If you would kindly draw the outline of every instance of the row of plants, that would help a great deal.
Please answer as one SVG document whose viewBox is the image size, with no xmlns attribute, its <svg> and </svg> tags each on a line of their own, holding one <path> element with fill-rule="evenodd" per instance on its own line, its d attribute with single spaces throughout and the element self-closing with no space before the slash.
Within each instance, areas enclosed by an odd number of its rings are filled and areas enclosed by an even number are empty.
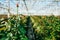
<svg viewBox="0 0 60 40">
<path fill-rule="evenodd" d="M 26 31 L 24 27 L 25 27 L 25 25 L 22 21 L 20 17 L 12 16 L 14 17 L 11 17 L 7 20 L 2 19 L 5 21 L 0 22 L 1 24 L 0 25 L 3 25 L 1 26 L 0 27 L 0 40 L 28 40 L 27 36 L 25 35 L 26 33 Z M 2 26 L 3 26 L 3 27 L 2 28 Z"/>
<path fill-rule="evenodd" d="M 8 19 L 9 20 L 0 19 L 0 40 L 59 40 L 60 38 L 60 17 L 59 16 L 55 16 L 51 15 L 53 16 L 30 16 L 30 19 L 26 19 L 29 17 L 27 16 L 18 16 L 20 17 L 13 16 Z M 32 32 L 34 33 L 34 39 L 29 39 L 30 35 L 28 37 L 27 34 Z M 30 29 L 30 28 L 29 28 L 27 27 L 29 23 L 32 25 L 30 25 L 31 27 L 31 29 L 33 29 L 33 31 L 31 30 Z M 31 20 L 31 22 L 26 22 L 28 21 L 26 20 Z M 28 31 L 28 28 L 30 30 L 31 31 Z M 3 21 L 2 22 L 2 20 L 3 20 Z M 2 25 L 3 25 L 3 26 L 2 27 Z M 27 33 L 27 32 L 28 32 L 28 33 Z"/>
<path fill-rule="evenodd" d="M 60 17 L 59 16 L 53 16 L 53 15 L 52 16 L 36 16 L 36 17 L 32 17 L 33 20 L 32 21 L 34 23 L 33 28 L 35 29 L 36 40 L 59 40 L 60 39 Z M 33 21 L 34 20 L 34 21 Z"/>
</svg>

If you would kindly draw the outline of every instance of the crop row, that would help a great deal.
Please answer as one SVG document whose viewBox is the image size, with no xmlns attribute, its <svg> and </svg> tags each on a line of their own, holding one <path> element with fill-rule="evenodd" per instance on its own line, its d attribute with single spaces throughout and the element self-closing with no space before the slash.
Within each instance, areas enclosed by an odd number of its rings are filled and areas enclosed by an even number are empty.
<svg viewBox="0 0 60 40">
<path fill-rule="evenodd" d="M 60 39 L 60 17 L 56 16 L 52 16 L 54 15 L 50 16 L 28 16 L 30 17 L 26 16 L 22 16 L 16 17 L 17 16 L 9 17 L 11 18 L 4 20 L 6 19 L 0 19 L 0 40 L 58 40 Z M 2 22 L 2 20 L 3 20 L 3 21 Z M 31 35 L 31 36 L 30 37 L 30 35 Z M 32 37 L 33 37 L 34 38 L 32 38 Z M 30 38 L 31 38 L 31 39 L 30 39 Z"/>
</svg>

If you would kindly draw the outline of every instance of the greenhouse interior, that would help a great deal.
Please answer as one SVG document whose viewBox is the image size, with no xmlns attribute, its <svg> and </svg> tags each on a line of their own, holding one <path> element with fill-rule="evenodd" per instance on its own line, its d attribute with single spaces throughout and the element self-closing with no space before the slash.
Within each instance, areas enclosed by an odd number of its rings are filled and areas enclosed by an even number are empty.
<svg viewBox="0 0 60 40">
<path fill-rule="evenodd" d="M 0 0 L 0 40 L 60 40 L 60 0 Z"/>
</svg>

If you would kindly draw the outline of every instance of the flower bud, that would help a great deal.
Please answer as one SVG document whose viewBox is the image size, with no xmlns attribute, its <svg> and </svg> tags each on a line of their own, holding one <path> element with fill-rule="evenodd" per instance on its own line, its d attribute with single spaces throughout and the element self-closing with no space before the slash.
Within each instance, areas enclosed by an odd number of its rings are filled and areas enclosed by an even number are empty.
<svg viewBox="0 0 60 40">
<path fill-rule="evenodd" d="M 20 5 L 16 4 L 17 7 L 20 7 L 18 6 Z"/>
</svg>

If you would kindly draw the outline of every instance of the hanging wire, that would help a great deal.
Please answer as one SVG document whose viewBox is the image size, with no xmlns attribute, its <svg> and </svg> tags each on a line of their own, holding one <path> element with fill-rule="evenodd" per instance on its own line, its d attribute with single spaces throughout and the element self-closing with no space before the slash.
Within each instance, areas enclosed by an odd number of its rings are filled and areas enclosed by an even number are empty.
<svg viewBox="0 0 60 40">
<path fill-rule="evenodd" d="M 23 0 L 25 6 L 27 11 L 28 11 L 28 8 L 26 4 L 25 0 Z"/>
</svg>

